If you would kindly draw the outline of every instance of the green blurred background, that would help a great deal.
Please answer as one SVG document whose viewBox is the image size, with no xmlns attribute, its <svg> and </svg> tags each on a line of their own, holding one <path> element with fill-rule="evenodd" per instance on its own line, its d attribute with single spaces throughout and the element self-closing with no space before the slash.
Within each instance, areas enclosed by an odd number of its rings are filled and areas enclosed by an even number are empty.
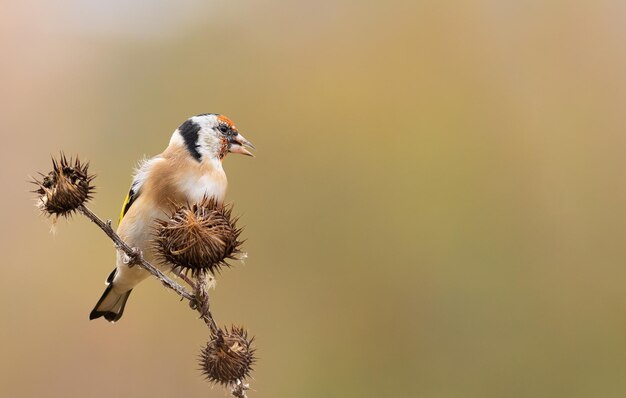
<svg viewBox="0 0 626 398">
<path fill-rule="evenodd" d="M 99 230 L 81 217 L 59 222 L 56 237 L 49 233 L 50 222 L 38 215 L 26 178 L 49 168 L 49 155 L 62 150 L 91 160 L 98 192 L 90 207 L 103 218 L 116 218 L 137 160 L 163 151 L 173 130 L 189 116 L 210 111 L 228 115 L 257 147 L 257 159 L 230 156 L 224 161 L 230 184 L 228 196 L 245 226 L 247 260 L 220 275 L 213 295 L 214 313 L 221 324 L 244 324 L 256 338 L 259 356 L 249 397 L 626 397 L 626 185 L 624 179 L 626 136 L 626 6 L 621 1 L 264 1 L 82 1 L 1 2 L 0 9 L 0 129 L 2 136 L 2 281 L 0 285 L 0 396 L 18 397 L 224 397 L 227 393 L 202 381 L 194 358 L 207 338 L 207 330 L 189 309 L 155 281 L 145 282 L 132 296 L 123 319 L 115 325 L 87 319 L 115 262 L 112 245 Z"/>
</svg>

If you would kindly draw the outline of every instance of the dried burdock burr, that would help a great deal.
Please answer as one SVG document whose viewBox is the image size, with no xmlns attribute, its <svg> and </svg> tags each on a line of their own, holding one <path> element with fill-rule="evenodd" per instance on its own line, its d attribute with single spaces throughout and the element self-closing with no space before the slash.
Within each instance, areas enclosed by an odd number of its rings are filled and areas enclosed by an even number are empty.
<svg viewBox="0 0 626 398">
<path fill-rule="evenodd" d="M 250 373 L 255 360 L 254 354 L 255 350 L 251 345 L 254 338 L 248 339 L 247 332 L 241 327 L 232 326 L 230 330 L 226 328 L 218 330 L 212 337 L 200 354 L 200 360 L 201 370 L 207 380 L 218 384 L 227 385 L 232 385 L 243 381 Z"/>
<path fill-rule="evenodd" d="M 214 199 L 204 199 L 201 203 L 190 206 L 179 206 L 168 220 L 157 220 L 154 243 L 161 260 L 166 262 L 186 273 L 190 272 L 194 275 L 207 270 L 213 273 L 223 266 L 229 266 L 226 260 L 235 259 L 242 242 L 238 240 L 241 230 L 236 227 L 236 219 L 231 218 L 232 206 L 218 205 Z"/>
<path fill-rule="evenodd" d="M 38 194 L 37 201 L 37 206 L 46 214 L 53 216 L 69 216 L 81 206 L 91 199 L 94 189 L 91 183 L 95 176 L 88 173 L 88 163 L 81 163 L 77 156 L 74 160 L 61 153 L 58 159 L 52 158 L 52 170 L 47 175 L 40 172 L 41 180 L 34 178 L 32 182 L 39 187 L 33 192 Z"/>
</svg>

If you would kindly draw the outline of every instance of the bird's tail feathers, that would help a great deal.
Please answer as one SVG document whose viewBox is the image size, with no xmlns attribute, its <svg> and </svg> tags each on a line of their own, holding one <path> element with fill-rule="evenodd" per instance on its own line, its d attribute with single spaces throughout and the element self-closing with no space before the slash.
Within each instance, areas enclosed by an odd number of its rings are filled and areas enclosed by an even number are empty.
<svg viewBox="0 0 626 398">
<path fill-rule="evenodd" d="M 96 319 L 102 317 L 104 317 L 107 321 L 114 322 L 118 320 L 122 317 L 125 306 L 132 289 L 125 292 L 119 292 L 114 289 L 113 280 L 116 271 L 114 270 L 107 280 L 108 285 L 98 302 L 90 314 L 90 320 Z"/>
</svg>

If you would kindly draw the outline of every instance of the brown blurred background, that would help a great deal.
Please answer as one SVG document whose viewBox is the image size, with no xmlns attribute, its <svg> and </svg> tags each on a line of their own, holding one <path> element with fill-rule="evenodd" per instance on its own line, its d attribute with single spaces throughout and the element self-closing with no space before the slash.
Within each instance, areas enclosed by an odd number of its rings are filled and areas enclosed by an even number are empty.
<svg viewBox="0 0 626 398">
<path fill-rule="evenodd" d="M 115 262 L 112 245 L 99 230 L 80 217 L 59 223 L 56 237 L 49 234 L 49 222 L 38 215 L 26 179 L 49 166 L 49 155 L 61 150 L 90 159 L 99 190 L 90 207 L 102 217 L 115 219 L 138 159 L 162 152 L 173 130 L 189 116 L 210 111 L 228 115 L 257 147 L 257 159 L 230 156 L 224 161 L 230 184 L 228 197 L 244 223 L 248 261 L 220 274 L 213 298 L 215 315 L 221 324 L 244 324 L 256 338 L 259 358 L 249 397 L 624 397 L 626 393 L 626 185 L 624 180 L 626 136 L 626 6 L 620 1 L 279 1 L 80 1 L 2 2 L 0 6 L 0 129 L 2 136 L 2 281 L 0 285 L 0 396 L 14 397 L 225 397 L 227 393 L 202 381 L 194 358 L 207 338 L 207 330 L 175 295 L 151 280 L 135 290 L 122 320 L 115 325 L 87 319 Z"/>
</svg>

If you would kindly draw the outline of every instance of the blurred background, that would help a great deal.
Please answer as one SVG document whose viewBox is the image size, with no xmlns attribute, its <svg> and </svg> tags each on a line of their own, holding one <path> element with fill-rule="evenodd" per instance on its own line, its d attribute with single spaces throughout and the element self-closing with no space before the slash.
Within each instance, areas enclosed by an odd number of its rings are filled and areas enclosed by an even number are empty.
<svg viewBox="0 0 626 398">
<path fill-rule="evenodd" d="M 2 212 L 2 280 L 0 284 L 0 384 L 6 397 L 223 397 L 229 394 L 202 381 L 195 357 L 208 337 L 206 328 L 176 296 L 152 279 L 136 289 L 119 324 L 88 320 L 88 315 L 104 288 L 104 280 L 114 266 L 114 248 L 102 232 L 81 217 L 58 223 L 56 237 L 50 234 L 50 222 L 36 211 L 27 177 L 49 169 L 49 156 L 63 150 L 91 161 L 98 192 L 90 207 L 102 217 L 116 219 L 137 160 L 163 151 L 173 130 L 191 115 L 208 112 L 227 114 L 258 148 L 256 159 L 230 155 L 224 162 L 230 183 L 228 197 L 242 221 L 249 259 L 223 272 L 212 295 L 214 313 L 221 325 L 244 324 L 255 337 L 259 356 L 249 397 L 622 397 L 626 395 L 626 185 L 624 180 L 626 136 L 626 5 L 619 1 L 306 1 L 26 1 L 0 4 L 0 105 Z"/>
</svg>

